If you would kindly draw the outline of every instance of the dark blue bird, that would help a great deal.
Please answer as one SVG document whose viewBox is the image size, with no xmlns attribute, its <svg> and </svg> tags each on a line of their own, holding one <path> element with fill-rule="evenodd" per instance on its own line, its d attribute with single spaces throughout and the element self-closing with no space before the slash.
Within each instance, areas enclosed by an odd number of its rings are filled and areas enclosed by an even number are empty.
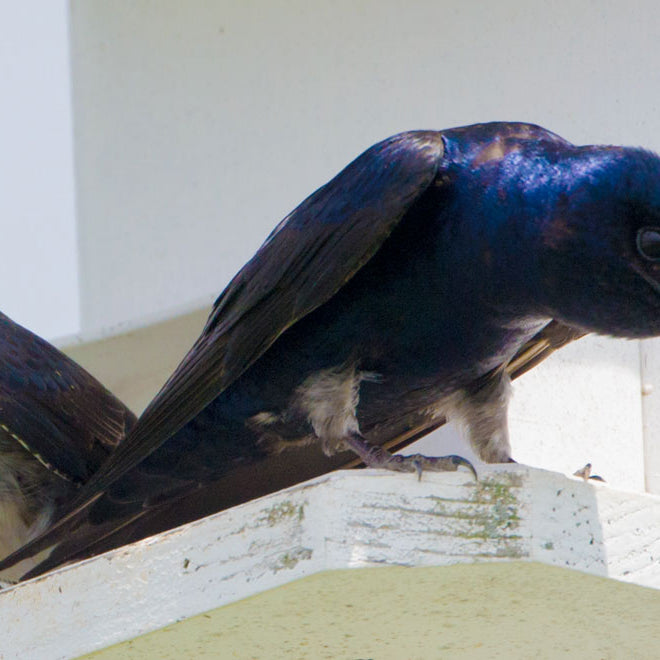
<svg viewBox="0 0 660 660">
<path fill-rule="evenodd" d="M 0 552 L 6 554 L 16 549 L 48 527 L 65 510 L 80 488 L 109 456 L 135 421 L 135 416 L 91 375 L 49 343 L 0 313 Z"/>
<path fill-rule="evenodd" d="M 466 462 L 460 458 L 393 457 L 384 450 L 431 430 L 447 418 L 457 421 L 481 459 L 494 462 L 511 460 L 506 421 L 510 374 L 527 369 L 555 347 L 588 332 L 632 338 L 660 335 L 660 158 L 642 149 L 605 146 L 576 146 L 537 126 L 518 123 L 492 123 L 438 131 L 415 131 L 399 134 L 370 148 L 286 217 L 218 298 L 203 333 L 112 458 L 84 488 L 75 508 L 49 533 L 7 561 L 55 544 L 54 550 L 37 572 L 76 558 L 87 556 L 346 464 L 352 452 L 367 464 L 402 470 L 453 469 Z"/>
</svg>

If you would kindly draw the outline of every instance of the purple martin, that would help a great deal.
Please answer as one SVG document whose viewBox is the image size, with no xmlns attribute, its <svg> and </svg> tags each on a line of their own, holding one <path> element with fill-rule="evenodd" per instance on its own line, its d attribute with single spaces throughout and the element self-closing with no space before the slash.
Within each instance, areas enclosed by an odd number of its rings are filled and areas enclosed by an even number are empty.
<svg viewBox="0 0 660 660">
<path fill-rule="evenodd" d="M 660 158 L 644 149 L 609 146 L 576 146 L 537 125 L 498 122 L 437 131 L 412 131 L 393 136 L 369 148 L 286 217 L 219 296 L 201 336 L 108 462 L 91 478 L 68 513 L 44 535 L 1 563 L 0 567 L 52 545 L 52 554 L 31 573 L 37 574 L 62 563 L 95 554 L 347 464 L 355 455 L 366 464 L 400 470 L 454 469 L 468 463 L 459 457 L 394 457 L 388 452 L 450 419 L 457 422 L 480 457 L 487 462 L 511 461 L 506 419 L 510 377 L 531 367 L 557 347 L 589 332 L 633 339 L 660 335 Z"/>
<path fill-rule="evenodd" d="M 86 371 L 52 345 L 0 313 L 0 550 L 7 554 L 39 534 L 58 518 L 80 488 L 108 457 L 135 421 L 134 414 Z"/>
</svg>

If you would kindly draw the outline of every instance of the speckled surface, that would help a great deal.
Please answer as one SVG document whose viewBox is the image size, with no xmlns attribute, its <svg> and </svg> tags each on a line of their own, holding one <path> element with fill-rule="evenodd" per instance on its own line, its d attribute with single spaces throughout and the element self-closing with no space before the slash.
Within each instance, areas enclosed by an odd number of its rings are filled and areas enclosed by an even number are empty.
<svg viewBox="0 0 660 660">
<path fill-rule="evenodd" d="M 660 591 L 534 563 L 513 562 L 417 568 L 389 567 L 324 572 L 260 594 L 85 657 L 96 660 L 193 658 L 288 659 L 330 658 L 357 660 L 426 660 L 430 658 L 660 658 Z"/>
</svg>

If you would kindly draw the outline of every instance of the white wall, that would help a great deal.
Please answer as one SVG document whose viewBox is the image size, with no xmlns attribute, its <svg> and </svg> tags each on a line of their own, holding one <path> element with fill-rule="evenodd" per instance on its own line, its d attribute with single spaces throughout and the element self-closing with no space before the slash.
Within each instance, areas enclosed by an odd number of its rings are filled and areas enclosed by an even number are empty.
<svg viewBox="0 0 660 660">
<path fill-rule="evenodd" d="M 64 0 L 0 0 L 0 218 L 2 253 L 0 259 L 0 310 L 43 335 L 50 337 L 73 333 L 79 330 L 76 233 L 74 210 L 74 193 L 68 26 L 68 3 Z"/>
<path fill-rule="evenodd" d="M 615 142 L 660 147 L 658 33 L 660 6 L 655 3 L 577 2 L 412 2 L 344 0 L 322 3 L 299 0 L 224 1 L 72 0 L 72 21 L 76 146 L 81 251 L 82 329 L 94 331 L 218 293 L 281 217 L 371 143 L 407 128 L 440 128 L 486 120 L 527 120 L 544 125 L 577 142 Z"/>
</svg>

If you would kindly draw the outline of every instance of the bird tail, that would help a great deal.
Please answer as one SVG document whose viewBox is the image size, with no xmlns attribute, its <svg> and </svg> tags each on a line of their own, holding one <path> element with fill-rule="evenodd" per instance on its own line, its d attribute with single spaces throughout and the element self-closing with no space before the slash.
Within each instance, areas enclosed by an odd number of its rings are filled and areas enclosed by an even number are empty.
<svg viewBox="0 0 660 660">
<path fill-rule="evenodd" d="M 0 561 L 0 573 L 22 561 L 33 557 L 42 551 L 49 550 L 59 539 L 72 533 L 86 516 L 88 508 L 98 499 L 94 498 L 81 507 L 72 511 L 64 516 L 33 539 L 23 545 Z M 52 553 L 20 579 L 26 579 L 26 576 L 34 577 L 49 569 L 41 567 L 45 564 L 51 564 Z"/>
</svg>

